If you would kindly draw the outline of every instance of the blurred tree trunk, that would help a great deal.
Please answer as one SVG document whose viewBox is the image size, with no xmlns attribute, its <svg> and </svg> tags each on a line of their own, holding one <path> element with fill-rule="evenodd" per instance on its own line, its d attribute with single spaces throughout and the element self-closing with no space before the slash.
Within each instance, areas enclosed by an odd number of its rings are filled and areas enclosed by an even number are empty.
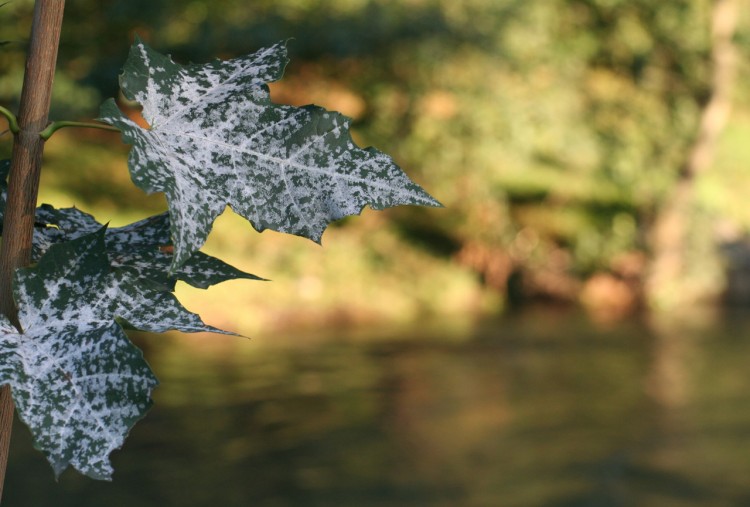
<svg viewBox="0 0 750 507">
<path fill-rule="evenodd" d="M 731 108 L 731 91 L 735 79 L 736 53 L 732 39 L 735 32 L 740 0 L 715 0 L 712 11 L 711 43 L 712 85 L 710 96 L 701 116 L 698 134 L 686 161 L 679 173 L 673 189 L 660 211 L 650 232 L 652 259 L 645 285 L 647 303 L 653 308 L 669 308 L 699 299 L 702 295 L 699 290 L 690 289 L 689 282 L 686 278 L 686 259 L 687 243 L 691 225 L 690 220 L 697 177 L 708 169 L 713 161 L 718 139 L 727 122 Z"/>
</svg>

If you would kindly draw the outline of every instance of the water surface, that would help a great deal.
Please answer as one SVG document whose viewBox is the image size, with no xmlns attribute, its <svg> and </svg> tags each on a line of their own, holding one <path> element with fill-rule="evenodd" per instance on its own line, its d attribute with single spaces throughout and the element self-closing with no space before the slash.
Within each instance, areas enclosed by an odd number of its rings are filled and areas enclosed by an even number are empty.
<svg viewBox="0 0 750 507">
<path fill-rule="evenodd" d="M 543 309 L 453 332 L 444 326 L 377 333 L 330 332 L 327 337 L 281 337 L 273 344 L 214 336 L 216 347 L 201 346 L 193 339 L 151 337 L 139 341 L 161 382 L 152 411 L 134 429 L 122 450 L 114 454 L 114 482 L 97 483 L 68 470 L 57 483 L 43 457 L 32 449 L 26 428 L 16 423 L 4 501 L 4 506 L 254 506 L 258 507 L 373 506 L 561 507 L 570 506 L 750 506 L 750 317 L 737 314 L 655 323 L 633 319 L 615 324 L 595 324 L 574 313 Z"/>
</svg>

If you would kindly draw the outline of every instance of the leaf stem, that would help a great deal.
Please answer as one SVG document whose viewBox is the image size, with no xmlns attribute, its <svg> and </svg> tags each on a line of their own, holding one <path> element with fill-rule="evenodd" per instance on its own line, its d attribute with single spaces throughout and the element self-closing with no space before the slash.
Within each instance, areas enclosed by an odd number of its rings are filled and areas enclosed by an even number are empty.
<svg viewBox="0 0 750 507">
<path fill-rule="evenodd" d="M 7 119 L 9 126 L 10 131 L 15 135 L 19 133 L 20 129 L 17 118 L 12 112 L 4 107 L 0 106 L 0 113 Z"/>
<path fill-rule="evenodd" d="M 118 128 L 101 123 L 100 123 L 69 121 L 55 121 L 51 123 L 39 134 L 42 139 L 46 141 L 58 130 L 62 128 L 69 127 L 90 128 L 94 128 L 104 130 L 120 132 Z"/>
</svg>

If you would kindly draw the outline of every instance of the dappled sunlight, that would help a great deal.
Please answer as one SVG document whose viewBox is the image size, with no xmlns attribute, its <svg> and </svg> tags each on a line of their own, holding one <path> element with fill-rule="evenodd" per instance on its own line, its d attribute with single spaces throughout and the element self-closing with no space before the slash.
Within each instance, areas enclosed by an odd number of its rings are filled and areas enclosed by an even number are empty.
<svg viewBox="0 0 750 507">
<path fill-rule="evenodd" d="M 117 2 L 108 8 L 87 0 L 70 9 L 64 44 L 81 50 L 61 53 L 58 93 L 64 99 L 53 115 L 96 116 L 99 102 L 114 92 L 118 70 L 133 32 L 183 63 L 233 57 L 286 39 L 292 59 L 282 79 L 270 84 L 271 97 L 279 103 L 298 105 L 313 103 L 352 117 L 355 142 L 388 152 L 406 173 L 447 207 L 434 210 L 399 209 L 344 222 L 325 234 L 323 252 L 297 241 L 253 234 L 240 219 L 218 225 L 208 248 L 214 254 L 279 283 L 262 285 L 240 282 L 204 293 L 181 292 L 197 310 L 201 294 L 212 319 L 250 329 L 409 320 L 429 315 L 494 313 L 519 302 L 543 299 L 583 305 L 598 314 L 625 315 L 648 304 L 650 291 L 662 293 L 662 310 L 682 302 L 718 300 L 727 286 L 726 258 L 716 247 L 732 232 L 731 245 L 742 241 L 750 227 L 744 204 L 747 100 L 743 66 L 738 67 L 732 118 L 718 142 L 714 164 L 695 178 L 695 197 L 686 215 L 692 225 L 681 249 L 683 275 L 657 289 L 643 283 L 652 275 L 654 224 L 694 146 L 712 87 L 711 2 L 667 3 L 656 13 L 649 2 L 463 2 L 440 0 L 394 3 L 330 1 L 322 11 L 318 2 L 259 2 L 251 6 L 229 1 L 216 11 L 204 0 L 185 2 Z M 77 206 L 116 226 L 165 209 L 163 196 L 146 196 L 132 187 L 126 168 L 127 151 L 115 133 L 63 131 L 49 142 L 41 199 L 57 206 Z M 0 89 L 12 104 L 11 86 L 22 68 L 20 48 L 10 45 L 1 56 L 8 70 Z M 638 275 L 622 275 L 618 259 L 639 256 L 646 260 Z M 250 305 L 241 316 L 225 317 L 221 311 L 236 294 Z M 15 3 L 2 9 L 23 25 L 29 15 Z M 748 54 L 744 37 L 734 41 L 739 57 Z M 736 31 L 744 34 L 750 21 L 744 13 Z"/>
</svg>

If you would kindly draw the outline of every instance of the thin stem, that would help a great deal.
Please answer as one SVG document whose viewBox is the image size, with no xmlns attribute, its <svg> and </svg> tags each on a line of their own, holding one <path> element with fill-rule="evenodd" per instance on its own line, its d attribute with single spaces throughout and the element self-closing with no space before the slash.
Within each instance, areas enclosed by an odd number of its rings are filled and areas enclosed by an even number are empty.
<svg viewBox="0 0 750 507">
<path fill-rule="evenodd" d="M 29 265 L 36 203 L 38 192 L 44 142 L 38 134 L 47 126 L 52 86 L 61 30 L 65 0 L 36 0 L 23 85 L 18 115 L 18 131 L 13 145 L 0 252 L 0 310 L 20 330 L 12 289 L 13 278 L 16 268 Z M 14 408 L 8 384 L 0 388 L 0 495 L 4 482 L 12 425 Z"/>
<path fill-rule="evenodd" d="M 92 128 L 111 131 L 120 132 L 120 130 L 116 127 L 101 123 L 82 122 L 72 121 L 56 121 L 49 124 L 40 134 L 41 138 L 46 141 L 58 130 L 67 127 Z"/>
<path fill-rule="evenodd" d="M 0 107 L 0 113 L 7 119 L 9 126 L 10 131 L 15 135 L 19 133 L 20 129 L 16 116 L 9 110 L 1 106 Z"/>
</svg>

